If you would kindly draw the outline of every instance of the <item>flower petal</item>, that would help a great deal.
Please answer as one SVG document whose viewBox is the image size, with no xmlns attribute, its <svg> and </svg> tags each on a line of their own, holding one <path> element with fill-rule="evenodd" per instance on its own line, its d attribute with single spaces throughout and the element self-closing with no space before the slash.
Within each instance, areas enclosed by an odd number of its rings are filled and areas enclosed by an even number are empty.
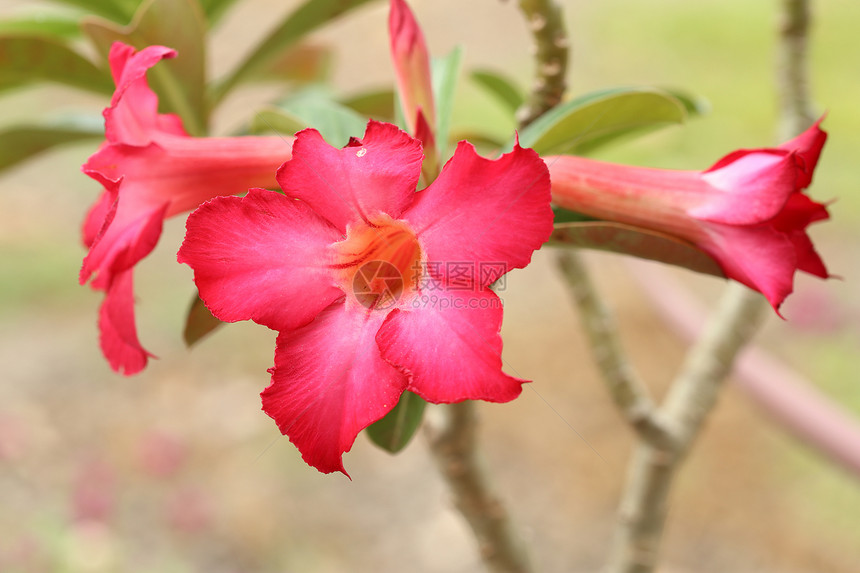
<svg viewBox="0 0 860 573">
<path fill-rule="evenodd" d="M 421 295 L 414 298 L 408 308 L 393 311 L 379 330 L 377 341 L 384 358 L 412 376 L 407 389 L 434 403 L 450 403 L 473 398 L 495 402 L 507 402 L 519 396 L 524 380 L 512 377 L 502 372 L 502 341 L 499 333 L 502 321 L 502 302 L 492 290 L 453 290 L 438 282 L 431 282 Z"/>
<path fill-rule="evenodd" d="M 219 197 L 203 205 L 188 217 L 186 238 L 179 251 L 178 260 L 191 266 L 200 295 L 212 313 L 223 321 L 251 320 L 276 330 L 293 329 L 312 321 L 317 314 L 344 294 L 336 285 L 332 272 L 328 266 L 330 262 L 329 245 L 343 238 L 337 230 L 311 210 L 308 205 L 272 191 L 252 189 L 245 198 Z"/>
<path fill-rule="evenodd" d="M 363 140 L 354 140 L 345 148 L 337 149 L 327 144 L 315 129 L 307 129 L 298 133 L 293 148 L 293 158 L 278 170 L 277 179 L 286 195 L 306 202 L 319 214 L 325 217 L 343 233 L 349 223 L 368 219 L 375 213 L 383 212 L 396 219 L 412 201 L 420 173 L 423 156 L 419 142 L 393 125 L 370 120 Z"/>
<path fill-rule="evenodd" d="M 134 303 L 132 270 L 128 269 L 113 276 L 99 313 L 100 345 L 103 353 L 112 368 L 116 371 L 129 376 L 140 372 L 146 365 L 149 357 L 155 357 L 142 347 L 137 335 L 134 312 Z"/>
<path fill-rule="evenodd" d="M 831 277 L 822 259 L 815 249 L 811 240 L 805 232 L 801 231 L 793 231 L 786 234 L 794 245 L 797 262 L 797 268 L 802 271 L 824 279 Z"/>
<path fill-rule="evenodd" d="M 797 185 L 799 190 L 805 189 L 811 184 L 813 173 L 827 138 L 827 132 L 820 129 L 820 124 L 824 118 L 822 117 L 803 133 L 779 146 L 780 148 L 795 152 L 799 161 L 799 174 Z"/>
<path fill-rule="evenodd" d="M 94 204 L 90 208 L 85 218 L 82 230 L 82 243 L 88 248 L 92 246 L 107 221 L 109 215 L 114 208 L 114 203 L 116 199 L 116 193 L 105 189 Z"/>
<path fill-rule="evenodd" d="M 725 272 L 726 276 L 762 293 L 777 312 L 782 302 L 793 291 L 793 276 L 798 263 L 794 242 L 785 234 L 767 226 L 753 227 L 735 227 L 727 225 L 711 224 L 706 228 L 709 236 L 700 246 L 715 258 Z"/>
<path fill-rule="evenodd" d="M 496 160 L 489 160 L 478 156 L 472 144 L 461 142 L 452 158 L 444 167 L 439 177 L 426 189 L 418 193 L 415 202 L 403 215 L 416 233 L 429 261 L 437 263 L 495 263 L 497 270 L 481 277 L 480 286 L 487 286 L 509 270 L 525 267 L 530 261 L 532 253 L 547 241 L 552 231 L 553 216 L 550 204 L 550 180 L 547 168 L 535 152 L 516 145 L 512 151 Z"/>
<path fill-rule="evenodd" d="M 162 232 L 163 222 L 168 204 L 142 205 L 135 201 L 135 197 L 119 197 L 105 216 L 105 222 L 101 230 L 91 243 L 90 249 L 83 262 L 80 277 L 81 284 L 85 283 L 95 272 L 96 276 L 92 284 L 93 288 L 104 290 L 110 285 L 114 275 L 131 268 L 154 249 Z"/>
<path fill-rule="evenodd" d="M 791 195 L 795 193 L 799 170 L 795 156 L 789 152 L 774 150 L 737 151 L 719 161 L 716 165 L 703 173 L 701 177 L 714 189 L 704 203 L 687 211 L 690 216 L 702 220 L 733 225 L 753 225 L 765 222 L 777 215 Z"/>
<path fill-rule="evenodd" d="M 262 392 L 263 410 L 275 420 L 281 430 L 297 447 L 308 464 L 325 473 L 340 471 L 345 474 L 341 455 L 350 450 L 357 435 L 363 429 L 389 412 L 396 404 L 406 385 L 406 376 L 383 360 L 376 345 L 375 335 L 385 317 L 384 313 L 369 311 L 359 306 L 350 307 L 338 302 L 322 312 L 315 321 L 297 330 L 283 332 L 278 336 L 271 385 Z"/>
<path fill-rule="evenodd" d="M 817 203 L 800 193 L 795 193 L 786 204 L 784 208 L 770 224 L 778 231 L 784 232 L 795 245 L 798 269 L 821 278 L 826 278 L 830 276 L 823 261 L 815 250 L 811 241 L 806 232 L 806 228 L 809 224 L 829 218 L 829 213 L 824 205 Z"/>
<path fill-rule="evenodd" d="M 789 198 L 781 212 L 773 219 L 772 223 L 775 228 L 782 231 L 799 230 L 803 230 L 812 223 L 829 219 L 829 214 L 825 205 L 813 201 L 807 196 L 801 193 L 795 193 Z"/>
<path fill-rule="evenodd" d="M 109 56 L 110 65 L 116 88 L 109 107 L 104 111 L 107 140 L 113 143 L 122 143 L 130 145 L 144 146 L 153 141 L 158 131 L 165 130 L 177 135 L 185 135 L 185 132 L 177 118 L 170 116 L 161 116 L 157 113 L 158 99 L 156 95 L 149 87 L 146 80 L 146 72 L 162 59 L 172 58 L 176 56 L 176 51 L 162 46 L 150 46 L 138 52 L 131 46 L 118 42 L 112 45 Z"/>
</svg>

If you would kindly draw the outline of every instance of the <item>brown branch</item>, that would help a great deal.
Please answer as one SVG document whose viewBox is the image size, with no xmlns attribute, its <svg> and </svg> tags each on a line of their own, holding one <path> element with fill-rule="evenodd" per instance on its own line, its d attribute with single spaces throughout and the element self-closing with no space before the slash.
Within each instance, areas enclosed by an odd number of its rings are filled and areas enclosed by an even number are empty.
<svg viewBox="0 0 860 573">
<path fill-rule="evenodd" d="M 781 8 L 778 25 L 780 41 L 778 45 L 776 66 L 777 74 L 776 82 L 780 116 L 779 141 L 786 140 L 802 132 L 812 124 L 815 118 L 812 109 L 808 87 L 809 83 L 807 70 L 808 36 L 811 20 L 809 0 L 781 0 Z"/>
<path fill-rule="evenodd" d="M 452 492 L 454 504 L 466 520 L 474 533 L 478 543 L 481 556 L 488 570 L 494 573 L 527 573 L 532 571 L 523 548 L 513 529 L 501 500 L 493 493 L 488 474 L 477 452 L 477 421 L 474 402 L 468 401 L 437 408 L 437 413 L 444 418 L 434 425 L 429 419 L 425 430 L 434 460 Z"/>
<path fill-rule="evenodd" d="M 560 7 L 552 0 L 520 0 L 519 5 L 528 23 L 535 42 L 536 75 L 530 96 L 516 114 L 522 128 L 547 111 L 560 103 L 566 87 L 565 79 L 569 54 L 569 44 Z"/>
<path fill-rule="evenodd" d="M 763 349 L 754 346 L 747 349 L 736 362 L 732 380 L 777 424 L 833 463 L 840 465 L 860 480 L 860 420 L 835 400 L 823 393 L 810 381 Z M 692 340 L 699 336 L 703 319 L 707 314 L 704 304 L 676 280 L 654 265 L 631 262 L 632 273 L 665 320 L 685 339 Z"/>
<path fill-rule="evenodd" d="M 768 307 L 761 296 L 733 282 L 727 288 L 703 335 L 691 350 L 664 403 L 658 411 L 676 439 L 672 448 L 661 450 L 643 440 L 632 462 L 607 569 L 607 573 L 651 573 L 655 568 L 666 515 L 666 505 L 673 476 L 698 435 L 707 416 L 714 408 L 724 379 L 731 371 L 736 357 L 755 332 Z M 780 56 L 778 66 L 782 135 L 789 136 L 799 133 L 811 124 L 805 62 L 809 17 L 808 0 L 783 0 L 780 30 Z"/>
<path fill-rule="evenodd" d="M 622 415 L 642 439 L 657 446 L 665 445 L 671 438 L 658 419 L 653 401 L 644 385 L 622 349 L 614 319 L 599 295 L 579 254 L 574 250 L 562 250 L 557 255 L 557 263 L 579 311 L 582 327 L 588 338 L 594 360 L 600 371 L 611 396 Z"/>
<path fill-rule="evenodd" d="M 477 436 L 477 423 L 474 404 L 469 402 L 438 407 L 442 419 L 435 424 L 428 423 L 426 430 L 432 454 L 453 495 L 455 505 L 471 527 L 477 539 L 484 564 L 492 573 L 528 573 L 532 571 L 524 548 L 516 535 L 501 501 L 492 491 L 489 476 L 478 457 Z M 518 120 L 521 128 L 560 102 L 565 88 L 564 81 L 567 65 L 567 40 L 560 9 L 552 0 L 520 0 L 520 7 L 529 23 L 537 45 L 536 52 L 537 80 L 528 101 L 518 113 Z"/>
<path fill-rule="evenodd" d="M 704 333 L 688 354 L 680 373 L 673 382 L 666 400 L 659 409 L 660 416 L 670 428 L 675 439 L 669 448 L 656 447 L 646 442 L 641 443 L 632 462 L 619 513 L 619 519 L 607 569 L 608 573 L 651 573 L 655 568 L 666 515 L 666 504 L 673 477 L 701 429 L 704 421 L 715 405 L 722 382 L 731 370 L 736 356 L 754 333 L 767 307 L 761 303 L 761 296 L 736 283 L 730 283 L 727 288 Z"/>
</svg>

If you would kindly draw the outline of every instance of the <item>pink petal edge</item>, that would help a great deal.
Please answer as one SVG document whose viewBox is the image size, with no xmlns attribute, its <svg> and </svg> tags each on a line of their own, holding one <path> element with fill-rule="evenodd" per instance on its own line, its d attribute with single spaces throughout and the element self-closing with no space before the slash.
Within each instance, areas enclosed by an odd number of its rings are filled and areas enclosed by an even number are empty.
<svg viewBox="0 0 860 573">
<path fill-rule="evenodd" d="M 281 332 L 278 337 L 271 383 L 262 393 L 263 410 L 274 419 L 280 429 L 300 451 L 305 462 L 324 473 L 340 471 L 349 477 L 343 466 L 342 455 L 350 450 L 359 432 L 388 413 L 396 404 L 406 385 L 406 376 L 383 360 L 376 345 L 375 335 L 386 315 L 357 307 L 348 308 L 342 303 L 336 303 L 318 315 L 315 321 L 297 330 Z"/>
<path fill-rule="evenodd" d="M 178 253 L 178 262 L 191 265 L 200 295 L 213 315 L 226 322 L 250 320 L 276 330 L 290 330 L 307 324 L 321 311 L 345 294 L 338 287 L 329 265 L 329 246 L 341 238 L 340 233 L 305 204 L 273 191 L 252 188 L 245 197 L 218 197 L 202 205 L 187 218 L 186 237 Z"/>
<path fill-rule="evenodd" d="M 414 203 L 401 217 L 412 226 L 425 250 L 427 261 L 446 263 L 484 264 L 487 269 L 496 268 L 481 276 L 478 284 L 485 287 L 510 270 L 524 267 L 530 262 L 532 254 L 548 240 L 553 228 L 549 173 L 544 163 L 534 151 L 516 145 L 512 151 L 495 160 L 489 160 L 478 155 L 471 143 L 461 142 L 437 179 L 429 187 L 418 193 Z"/>
<path fill-rule="evenodd" d="M 304 201 L 344 233 L 350 223 L 371 218 L 378 213 L 385 213 L 396 219 L 412 201 L 419 177 L 423 156 L 420 143 L 393 125 L 370 120 L 363 140 L 354 140 L 345 148 L 337 149 L 327 144 L 317 130 L 306 129 L 297 133 L 292 152 L 292 159 L 282 165 L 277 174 L 277 180 L 286 195 Z"/>
<path fill-rule="evenodd" d="M 500 334 L 503 313 L 502 302 L 496 294 L 489 289 L 475 290 L 454 290 L 438 282 L 433 282 L 408 307 L 391 312 L 377 334 L 376 339 L 383 356 L 386 360 L 410 375 L 409 389 L 433 403 L 449 403 L 472 399 L 478 399 L 493 402 L 508 402 L 521 394 L 521 385 L 527 381 L 510 376 L 502 372 L 502 340 Z"/>
</svg>

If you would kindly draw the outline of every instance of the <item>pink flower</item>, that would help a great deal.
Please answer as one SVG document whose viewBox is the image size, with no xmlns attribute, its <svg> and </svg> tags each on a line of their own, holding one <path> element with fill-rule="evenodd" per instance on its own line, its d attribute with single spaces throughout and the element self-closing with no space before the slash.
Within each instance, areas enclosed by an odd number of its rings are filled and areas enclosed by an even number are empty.
<svg viewBox="0 0 860 573">
<path fill-rule="evenodd" d="M 251 186 L 276 187 L 275 171 L 290 155 L 291 140 L 273 137 L 194 138 L 187 135 L 177 116 L 157 113 L 158 100 L 147 84 L 145 73 L 161 59 L 174 57 L 176 52 L 161 46 L 152 46 L 137 52 L 129 45 L 114 43 L 109 56 L 112 74 L 117 87 L 109 107 L 104 111 L 106 141 L 81 169 L 104 186 L 104 192 L 88 213 L 83 226 L 83 242 L 89 249 L 79 277 L 82 284 L 92 279 L 91 288 L 107 292 L 99 315 L 100 345 L 113 370 L 129 375 L 143 370 L 150 355 L 140 344 L 135 327 L 132 273 L 134 266 L 154 248 L 160 236 L 164 219 L 195 208 L 204 201 L 218 195 L 239 193 Z"/>
<path fill-rule="evenodd" d="M 445 403 L 474 399 L 502 402 L 518 397 L 523 381 L 501 372 L 501 302 L 489 286 L 510 269 L 527 266 L 534 250 L 547 240 L 552 228 L 548 172 L 534 151 L 518 147 L 494 162 L 478 156 L 470 144 L 463 142 L 432 185 L 415 193 L 422 161 L 421 143 L 389 124 L 370 121 L 363 140 L 355 139 L 343 149 L 330 148 L 315 129 L 298 132 L 291 159 L 277 173 L 284 194 L 254 189 L 244 198 L 220 197 L 201 206 L 190 217 L 178 260 L 191 265 L 201 296 L 215 316 L 228 322 L 249 319 L 279 332 L 270 386 L 262 393 L 263 407 L 301 452 L 305 461 L 323 472 L 344 471 L 341 455 L 350 449 L 359 431 L 391 411 L 404 390 L 414 391 L 430 402 Z"/>
<path fill-rule="evenodd" d="M 391 0 L 389 18 L 390 51 L 395 71 L 396 81 L 402 104 L 405 121 L 409 132 L 416 134 L 420 129 L 435 128 L 435 111 L 429 54 L 423 34 L 406 2 L 402 0 Z M 426 139 L 421 138 L 427 148 L 428 143 Z M 428 135 L 432 137 L 432 130 Z"/>
<path fill-rule="evenodd" d="M 805 230 L 809 224 L 829 218 L 825 206 L 808 198 L 803 192 L 809 185 L 827 135 L 817 123 L 801 135 L 779 147 L 736 151 L 723 158 L 706 171 L 675 171 L 625 166 L 569 156 L 546 157 L 551 174 L 553 200 L 559 206 L 601 219 L 619 222 L 661 232 L 690 242 L 708 254 L 719 264 L 726 276 L 762 293 L 776 310 L 792 291 L 794 272 L 800 270 L 826 279 L 829 275 Z"/>
</svg>

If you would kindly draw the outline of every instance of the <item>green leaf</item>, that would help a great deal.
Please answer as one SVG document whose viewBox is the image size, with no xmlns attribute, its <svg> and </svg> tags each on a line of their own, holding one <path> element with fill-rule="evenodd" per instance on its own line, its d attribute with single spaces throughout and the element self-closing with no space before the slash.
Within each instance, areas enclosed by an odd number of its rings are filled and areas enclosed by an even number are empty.
<svg viewBox="0 0 860 573">
<path fill-rule="evenodd" d="M 103 120 L 100 116 L 58 120 L 32 125 L 24 125 L 11 127 L 0 131 L 0 170 L 4 170 L 41 152 L 68 143 L 89 140 L 98 140 L 104 138 Z"/>
<path fill-rule="evenodd" d="M 110 76 L 81 55 L 56 40 L 34 36 L 19 36 L 11 35 L 0 37 L 0 90 L 41 81 L 51 81 L 86 90 L 110 94 L 113 90 L 113 83 Z"/>
<path fill-rule="evenodd" d="M 345 106 L 352 109 L 361 115 L 379 120 L 390 122 L 394 120 L 395 114 L 395 95 L 393 90 L 387 89 L 357 94 L 340 102 Z"/>
<path fill-rule="evenodd" d="M 235 0 L 199 0 L 204 13 L 210 26 L 214 26 L 228 9 L 237 1 Z"/>
<path fill-rule="evenodd" d="M 383 418 L 367 427 L 366 431 L 368 436 L 374 444 L 391 453 L 397 453 L 405 447 L 413 436 L 421 423 L 426 403 L 421 397 L 405 390 L 396 406 Z"/>
<path fill-rule="evenodd" d="M 74 38 L 80 35 L 80 29 L 77 17 L 72 17 L 56 14 L 36 14 L 14 19 L 0 20 L 0 36 L 36 36 L 60 39 L 67 39 Z"/>
<path fill-rule="evenodd" d="M 146 0 L 140 7 L 129 26 L 123 27 L 99 18 L 85 18 L 81 25 L 84 32 L 106 59 L 114 41 L 121 41 L 140 49 L 152 45 L 165 45 L 179 52 L 176 58 L 158 63 L 148 73 L 149 84 L 159 96 L 160 111 L 179 114 L 186 130 L 192 135 L 203 136 L 207 131 L 209 108 L 206 94 L 205 51 L 206 25 L 204 16 L 197 0 Z"/>
<path fill-rule="evenodd" d="M 503 104 L 508 111 L 514 114 L 526 99 L 522 92 L 509 78 L 490 70 L 476 70 L 471 73 L 471 79 L 491 95 Z"/>
<path fill-rule="evenodd" d="M 684 106 L 685 110 L 690 117 L 704 115 L 710 111 L 711 105 L 709 101 L 705 98 L 685 91 L 672 88 L 661 88 L 661 90 L 675 98 Z"/>
<path fill-rule="evenodd" d="M 577 222 L 556 224 L 548 244 L 594 249 L 630 255 L 645 259 L 657 261 L 724 278 L 724 273 L 713 259 L 691 243 L 657 232 L 614 222 L 596 221 L 594 222 Z"/>
<path fill-rule="evenodd" d="M 599 221 L 596 218 L 577 212 L 566 209 L 553 205 L 552 207 L 554 218 L 554 223 L 557 227 L 562 223 L 593 221 Z"/>
<path fill-rule="evenodd" d="M 190 347 L 199 341 L 204 337 L 225 323 L 213 316 L 198 295 L 195 297 L 190 306 L 187 314 L 185 327 L 183 333 L 183 337 L 186 345 Z"/>
<path fill-rule="evenodd" d="M 330 73 L 332 58 L 332 52 L 330 48 L 308 44 L 298 44 L 282 52 L 280 56 L 261 69 L 254 75 L 254 79 L 267 80 L 273 80 L 303 84 L 318 83 L 325 83 Z"/>
<path fill-rule="evenodd" d="M 240 83 L 253 77 L 260 70 L 264 68 L 284 51 L 313 30 L 339 16 L 371 0 L 308 0 L 293 12 L 279 25 L 226 77 L 216 84 L 212 92 L 212 101 L 217 104 L 235 87 Z"/>
<path fill-rule="evenodd" d="M 461 130 L 452 131 L 450 135 L 450 140 L 457 142 L 465 140 L 473 144 L 477 147 L 482 147 L 494 150 L 500 149 L 505 143 L 505 141 L 499 140 L 495 136 L 485 133 L 465 129 Z"/>
<path fill-rule="evenodd" d="M 256 134 L 273 133 L 285 136 L 290 136 L 303 129 L 308 125 L 300 118 L 283 110 L 273 107 L 267 107 L 257 111 L 251 121 L 250 132 Z"/>
<path fill-rule="evenodd" d="M 91 14 L 100 16 L 122 24 L 124 24 L 128 22 L 141 2 L 141 0 L 52 0 L 56 2 L 79 8 Z"/>
<path fill-rule="evenodd" d="M 431 66 L 433 90 L 436 107 L 437 121 L 435 136 L 440 157 L 444 160 L 446 151 L 456 88 L 462 57 L 462 49 L 459 45 L 447 56 L 443 58 L 433 58 Z"/>
<path fill-rule="evenodd" d="M 541 155 L 560 154 L 583 154 L 620 137 L 634 132 L 654 129 L 668 125 L 682 123 L 687 117 L 684 105 L 672 96 L 659 90 L 647 88 L 624 88 L 598 92 L 581 97 L 556 107 L 538 118 L 520 133 L 520 144 L 524 147 L 531 147 Z"/>
<path fill-rule="evenodd" d="M 264 110 L 268 114 L 256 117 L 252 127 L 258 129 L 268 121 L 268 129 L 262 131 L 274 131 L 283 135 L 290 135 L 305 127 L 312 127 L 318 130 L 328 143 L 336 147 L 341 147 L 347 144 L 350 137 L 361 137 L 364 133 L 367 122 L 366 118 L 330 98 L 323 89 L 311 88 L 299 92 L 277 104 L 277 108 Z"/>
</svg>

